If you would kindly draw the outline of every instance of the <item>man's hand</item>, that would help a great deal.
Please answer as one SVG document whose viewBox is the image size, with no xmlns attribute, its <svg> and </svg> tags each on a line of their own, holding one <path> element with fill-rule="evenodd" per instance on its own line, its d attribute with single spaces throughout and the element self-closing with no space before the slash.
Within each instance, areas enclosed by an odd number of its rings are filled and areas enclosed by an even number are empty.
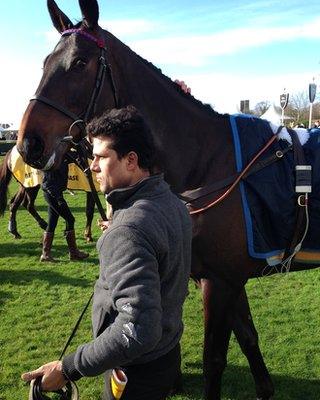
<svg viewBox="0 0 320 400">
<path fill-rule="evenodd" d="M 97 225 L 99 226 L 102 231 L 104 231 L 109 227 L 111 223 L 110 220 L 106 221 L 99 219 L 97 221 Z"/>
<path fill-rule="evenodd" d="M 21 377 L 26 383 L 42 375 L 41 389 L 45 391 L 54 391 L 60 389 L 66 385 L 67 381 L 62 373 L 62 361 L 54 361 L 44 365 L 33 371 L 27 372 L 22 374 Z"/>
<path fill-rule="evenodd" d="M 184 93 L 191 94 L 191 88 L 187 86 L 187 85 L 184 81 L 176 80 L 175 79 L 175 83 L 177 83 L 179 85 L 181 89 Z"/>
</svg>

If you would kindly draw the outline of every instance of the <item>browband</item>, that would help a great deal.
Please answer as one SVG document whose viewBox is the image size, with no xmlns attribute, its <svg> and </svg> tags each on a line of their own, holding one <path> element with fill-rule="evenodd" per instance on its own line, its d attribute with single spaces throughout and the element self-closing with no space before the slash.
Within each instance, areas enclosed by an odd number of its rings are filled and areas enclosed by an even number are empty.
<svg viewBox="0 0 320 400">
<path fill-rule="evenodd" d="M 66 36 L 75 33 L 75 34 L 79 34 L 96 43 L 98 47 L 103 48 L 105 47 L 105 41 L 101 38 L 97 38 L 80 28 L 71 28 L 73 29 L 68 29 L 62 32 L 61 36 Z"/>
</svg>

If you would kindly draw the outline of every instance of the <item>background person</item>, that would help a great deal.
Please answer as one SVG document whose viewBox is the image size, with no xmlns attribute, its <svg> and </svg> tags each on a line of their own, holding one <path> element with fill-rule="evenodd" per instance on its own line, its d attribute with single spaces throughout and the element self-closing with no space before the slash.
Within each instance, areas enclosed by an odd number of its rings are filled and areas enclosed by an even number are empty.
<svg viewBox="0 0 320 400">
<path fill-rule="evenodd" d="M 64 219 L 66 224 L 65 235 L 69 250 L 69 254 L 70 260 L 81 260 L 87 258 L 90 254 L 80 251 L 77 247 L 74 227 L 75 219 L 63 196 L 63 191 L 67 189 L 68 175 L 68 161 L 64 160 L 58 169 L 43 172 L 43 179 L 42 188 L 44 192 L 44 197 L 48 204 L 48 225 L 46 230 L 43 235 L 42 253 L 40 257 L 40 261 L 45 262 L 53 262 L 55 261 L 51 254 L 54 233 L 60 216 Z"/>
<path fill-rule="evenodd" d="M 191 220 L 186 207 L 170 190 L 162 175 L 154 175 L 155 159 L 155 150 L 152 136 L 141 116 L 133 106 L 122 109 L 113 110 L 90 123 L 87 129 L 93 141 L 94 159 L 90 169 L 96 172 L 101 191 L 106 194 L 114 212 L 110 225 L 97 242 L 100 264 L 100 275 L 96 283 L 93 304 L 93 324 L 94 340 L 78 347 L 77 351 L 68 355 L 62 361 L 55 361 L 45 365 L 34 371 L 23 374 L 22 378 L 27 381 L 42 375 L 43 390 L 54 390 L 62 387 L 66 379 L 75 380 L 85 376 L 94 376 L 105 373 L 105 400 L 111 400 L 110 376 L 112 368 L 121 367 L 129 379 L 123 394 L 122 400 L 161 400 L 166 398 L 180 376 L 180 349 L 179 342 L 183 331 L 182 308 L 186 296 L 190 269 L 191 247 Z"/>
</svg>

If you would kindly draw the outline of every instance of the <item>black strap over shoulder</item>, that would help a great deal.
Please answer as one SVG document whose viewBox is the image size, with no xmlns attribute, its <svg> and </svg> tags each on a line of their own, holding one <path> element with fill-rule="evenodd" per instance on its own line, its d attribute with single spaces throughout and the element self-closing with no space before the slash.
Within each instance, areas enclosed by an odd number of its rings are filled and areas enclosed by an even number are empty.
<svg viewBox="0 0 320 400">
<path fill-rule="evenodd" d="M 299 204 L 297 199 L 296 209 L 296 213 L 295 220 L 296 220 L 294 230 L 291 236 L 292 238 L 289 244 L 286 249 L 283 257 L 283 261 L 287 259 L 295 253 L 295 249 L 301 238 L 302 233 L 306 226 L 306 216 L 304 207 Z M 304 151 L 297 134 L 293 129 L 287 129 L 292 140 L 293 151 L 294 157 L 294 161 L 295 167 L 298 165 L 305 165 L 306 163 Z"/>
</svg>

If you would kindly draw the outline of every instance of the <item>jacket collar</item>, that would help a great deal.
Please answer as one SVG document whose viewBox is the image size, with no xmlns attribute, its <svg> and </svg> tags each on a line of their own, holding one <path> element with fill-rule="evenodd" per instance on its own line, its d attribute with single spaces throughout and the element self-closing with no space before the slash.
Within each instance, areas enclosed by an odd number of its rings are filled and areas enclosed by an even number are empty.
<svg viewBox="0 0 320 400">
<path fill-rule="evenodd" d="M 131 186 L 125 188 L 115 189 L 109 193 L 106 197 L 107 201 L 112 207 L 114 211 L 125 206 L 130 204 L 137 200 L 144 198 L 153 197 L 158 194 L 160 194 L 164 191 L 168 189 L 168 185 L 163 179 L 163 174 L 159 174 L 157 175 L 153 175 L 143 179 L 135 184 Z"/>
</svg>

